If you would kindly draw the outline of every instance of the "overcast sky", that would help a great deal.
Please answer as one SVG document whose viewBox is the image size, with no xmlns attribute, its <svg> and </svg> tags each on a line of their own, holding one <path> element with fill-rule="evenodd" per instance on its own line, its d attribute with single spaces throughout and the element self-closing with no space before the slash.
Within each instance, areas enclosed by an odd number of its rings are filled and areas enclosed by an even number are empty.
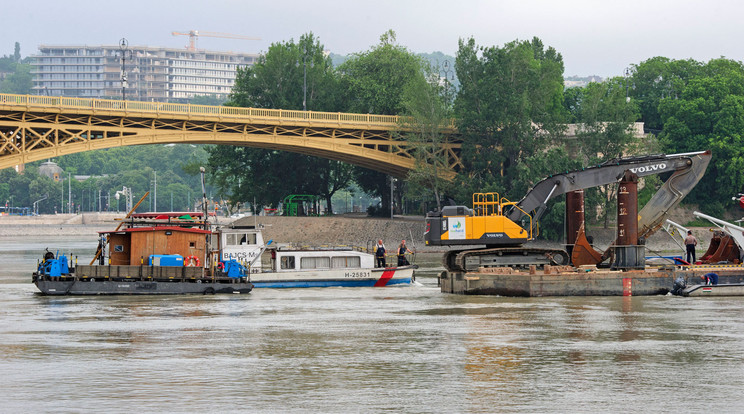
<svg viewBox="0 0 744 414">
<path fill-rule="evenodd" d="M 233 40 L 203 37 L 199 39 L 198 48 L 228 51 L 258 53 L 265 51 L 271 43 L 294 39 L 310 31 L 316 34 L 327 50 L 337 54 L 347 54 L 367 50 L 378 42 L 380 35 L 391 28 L 397 33 L 398 43 L 415 52 L 442 52 L 454 56 L 457 50 L 458 39 L 473 37 L 480 46 L 502 45 L 515 39 L 529 40 L 536 35 L 563 55 L 566 75 L 620 76 L 626 67 L 655 56 L 706 61 L 721 56 L 741 61 L 744 53 L 744 2 L 716 0 L 703 1 L 611 0 L 490 0 L 469 1 L 420 0 L 302 0 L 264 1 L 234 0 L 130 0 L 117 2 L 105 0 L 4 1 L 0 8 L 3 18 L 0 27 L 0 55 L 12 54 L 15 41 L 21 42 L 22 56 L 36 54 L 38 45 L 115 45 L 124 36 L 130 44 L 163 47 L 184 47 L 188 42 L 187 36 L 172 36 L 170 32 L 195 30 L 229 33 L 257 37 L 262 40 Z"/>
</svg>

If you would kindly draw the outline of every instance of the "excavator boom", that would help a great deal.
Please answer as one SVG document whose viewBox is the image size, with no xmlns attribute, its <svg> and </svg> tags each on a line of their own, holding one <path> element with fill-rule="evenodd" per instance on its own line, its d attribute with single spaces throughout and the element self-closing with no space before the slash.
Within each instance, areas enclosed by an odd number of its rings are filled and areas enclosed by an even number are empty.
<svg viewBox="0 0 744 414">
<path fill-rule="evenodd" d="M 445 255 L 444 264 L 449 271 L 467 271 L 483 266 L 539 266 L 547 264 L 562 265 L 568 263 L 566 251 L 522 247 L 523 243 L 533 239 L 540 219 L 547 209 L 547 202 L 553 198 L 572 191 L 586 189 L 619 182 L 628 171 L 639 177 L 665 173 L 672 174 L 638 214 L 638 238 L 646 238 L 659 229 L 664 223 L 669 211 L 674 207 L 692 190 L 702 177 L 711 159 L 711 151 L 696 152 L 667 155 L 652 155 L 611 160 L 599 165 L 551 176 L 539 182 L 517 203 L 510 202 L 496 193 L 474 193 L 473 209 L 462 206 L 446 206 L 439 212 L 428 213 L 426 219 L 425 241 L 427 245 L 486 245 L 486 249 L 473 249 L 449 252 Z"/>
<path fill-rule="evenodd" d="M 672 175 L 649 201 L 639 213 L 639 237 L 648 237 L 662 226 L 669 210 L 676 206 L 695 186 L 703 176 L 711 158 L 711 151 L 665 155 L 653 155 L 610 160 L 602 164 L 580 170 L 554 175 L 543 180 L 533 187 L 506 215 L 511 220 L 517 222 L 527 212 L 533 212 L 532 221 L 536 224 L 547 209 L 547 202 L 551 199 L 571 191 L 591 188 L 620 181 L 625 171 L 629 171 L 640 177 L 671 172 Z"/>
</svg>

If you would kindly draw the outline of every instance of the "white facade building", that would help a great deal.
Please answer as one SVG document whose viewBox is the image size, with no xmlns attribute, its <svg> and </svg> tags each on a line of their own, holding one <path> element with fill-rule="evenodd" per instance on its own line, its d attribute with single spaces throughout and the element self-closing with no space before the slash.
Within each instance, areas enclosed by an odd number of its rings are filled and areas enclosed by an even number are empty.
<svg viewBox="0 0 744 414">
<path fill-rule="evenodd" d="M 122 89 L 122 51 L 119 46 L 51 46 L 43 45 L 39 47 L 39 54 L 32 56 L 34 91 L 39 95 L 113 99 L 121 99 L 124 93 L 127 100 L 174 102 L 186 102 L 195 96 L 210 95 L 223 99 L 232 91 L 238 67 L 252 66 L 259 54 L 242 54 L 238 53 L 134 46 L 129 48 L 124 57 L 124 70 L 127 79 L 126 88 Z"/>
</svg>

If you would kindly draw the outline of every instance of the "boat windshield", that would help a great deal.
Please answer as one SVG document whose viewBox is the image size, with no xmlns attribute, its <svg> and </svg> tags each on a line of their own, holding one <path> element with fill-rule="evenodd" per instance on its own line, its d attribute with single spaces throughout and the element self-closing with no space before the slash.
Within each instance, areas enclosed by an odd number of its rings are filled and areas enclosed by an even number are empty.
<svg viewBox="0 0 744 414">
<path fill-rule="evenodd" d="M 226 245 L 229 246 L 241 245 L 256 244 L 256 233 L 231 233 L 226 235 Z"/>
</svg>

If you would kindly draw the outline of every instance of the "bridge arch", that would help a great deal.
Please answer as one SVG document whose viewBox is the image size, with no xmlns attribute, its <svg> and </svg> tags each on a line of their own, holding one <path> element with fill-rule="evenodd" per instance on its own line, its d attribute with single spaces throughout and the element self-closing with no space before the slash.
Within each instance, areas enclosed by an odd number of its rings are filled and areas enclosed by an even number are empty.
<svg viewBox="0 0 744 414">
<path fill-rule="evenodd" d="M 129 101 L 96 100 L 92 99 L 0 94 L 0 169 L 39 160 L 87 151 L 124 146 L 154 144 L 189 143 L 245 146 L 294 152 L 346 162 L 401 177 L 414 167 L 413 146 L 404 140 L 396 139 L 394 132 L 400 128 L 398 117 L 392 116 L 209 106 Z M 449 136 L 439 150 L 448 161 L 449 177 L 462 166 L 460 159 L 460 144 L 457 140 L 454 125 L 445 125 L 442 130 Z"/>
</svg>

